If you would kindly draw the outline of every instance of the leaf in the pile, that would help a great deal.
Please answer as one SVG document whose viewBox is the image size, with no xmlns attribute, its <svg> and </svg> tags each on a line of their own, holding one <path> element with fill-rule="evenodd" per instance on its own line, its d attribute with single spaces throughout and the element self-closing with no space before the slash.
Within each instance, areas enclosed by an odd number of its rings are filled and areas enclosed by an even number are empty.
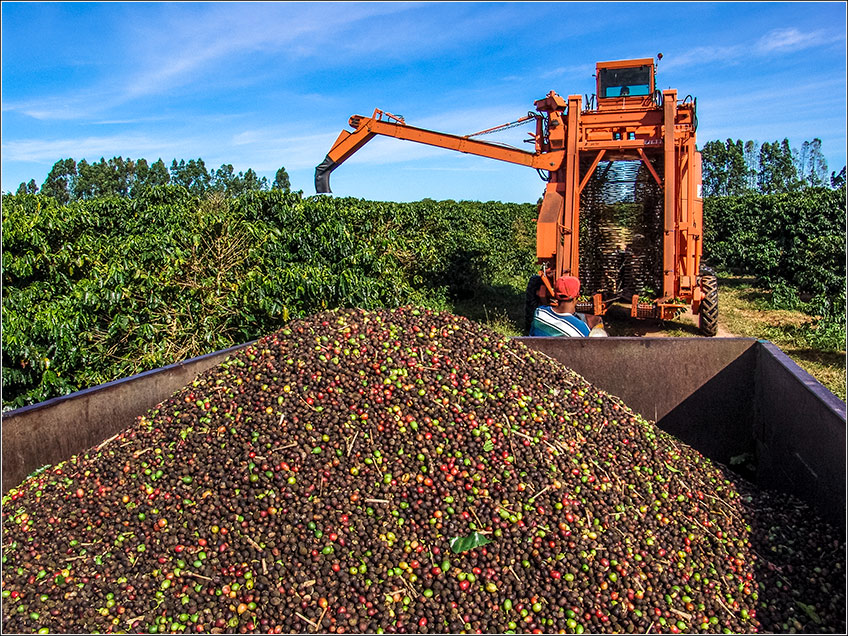
<svg viewBox="0 0 848 636">
<path fill-rule="evenodd" d="M 460 553 L 491 543 L 491 540 L 476 531 L 466 537 L 455 537 L 450 540 L 450 544 L 451 550 L 455 553 Z"/>
<path fill-rule="evenodd" d="M 814 607 L 800 602 L 801 601 L 796 601 L 797 605 L 817 624 L 821 624 L 822 623 L 821 619 L 816 612 Z"/>
<path fill-rule="evenodd" d="M 491 439 L 485 441 L 483 448 L 485 452 L 489 452 L 493 450 L 494 446 L 494 444 Z"/>
<path fill-rule="evenodd" d="M 730 458 L 730 465 L 738 465 L 746 463 L 751 461 L 755 458 L 751 453 L 747 452 L 734 456 Z"/>
</svg>

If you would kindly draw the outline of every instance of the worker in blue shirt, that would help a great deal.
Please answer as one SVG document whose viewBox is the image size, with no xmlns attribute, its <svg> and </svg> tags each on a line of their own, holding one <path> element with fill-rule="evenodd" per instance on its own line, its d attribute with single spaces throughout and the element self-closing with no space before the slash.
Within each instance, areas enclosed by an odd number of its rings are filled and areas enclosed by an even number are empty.
<svg viewBox="0 0 848 636">
<path fill-rule="evenodd" d="M 549 306 L 541 306 L 536 309 L 530 331 L 530 336 L 551 336 L 588 337 L 591 331 L 585 315 L 576 313 L 576 302 L 580 289 L 580 281 L 576 277 L 564 276 L 558 279 L 553 287 L 557 305 Z"/>
</svg>

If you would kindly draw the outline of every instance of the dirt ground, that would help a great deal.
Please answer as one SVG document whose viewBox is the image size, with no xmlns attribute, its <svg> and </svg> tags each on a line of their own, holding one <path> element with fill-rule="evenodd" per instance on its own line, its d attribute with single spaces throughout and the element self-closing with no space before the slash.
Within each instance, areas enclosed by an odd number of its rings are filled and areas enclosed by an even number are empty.
<svg viewBox="0 0 848 636">
<path fill-rule="evenodd" d="M 673 320 L 664 323 L 656 320 L 640 319 L 635 319 L 630 316 L 630 308 L 621 304 L 617 304 L 610 307 L 604 320 L 606 330 L 610 336 L 680 337 L 703 337 L 698 328 L 698 321 L 689 308 Z M 737 337 L 737 335 L 728 331 L 719 324 L 716 337 Z"/>
</svg>

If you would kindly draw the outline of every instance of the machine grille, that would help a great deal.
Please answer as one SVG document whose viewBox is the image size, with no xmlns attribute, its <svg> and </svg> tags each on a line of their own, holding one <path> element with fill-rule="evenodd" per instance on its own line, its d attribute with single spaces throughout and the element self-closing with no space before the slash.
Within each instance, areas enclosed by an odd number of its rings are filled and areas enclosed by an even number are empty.
<svg viewBox="0 0 848 636">
<path fill-rule="evenodd" d="M 634 293 L 642 296 L 659 295 L 662 285 L 663 191 L 641 161 L 620 160 L 600 162 L 581 194 L 579 249 L 579 276 L 585 294 L 602 293 L 605 300 L 619 297 L 629 302 Z M 652 165 L 659 174 L 663 174 L 662 159 Z M 588 160 L 581 167 L 581 175 L 590 167 Z"/>
</svg>

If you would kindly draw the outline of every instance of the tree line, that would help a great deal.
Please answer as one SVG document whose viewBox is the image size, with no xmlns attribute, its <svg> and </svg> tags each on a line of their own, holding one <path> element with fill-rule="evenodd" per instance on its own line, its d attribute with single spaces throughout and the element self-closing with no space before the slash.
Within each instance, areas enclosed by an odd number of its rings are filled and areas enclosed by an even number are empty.
<svg viewBox="0 0 848 636">
<path fill-rule="evenodd" d="M 281 190 L 290 192 L 290 179 L 284 167 L 279 168 L 272 183 L 251 169 L 236 174 L 231 164 L 224 164 L 210 172 L 201 158 L 186 161 L 173 159 L 169 169 L 161 158 L 151 164 L 145 159 L 114 158 L 89 164 L 84 158 L 78 162 L 71 158 L 61 159 L 55 163 L 40 188 L 34 179 L 19 185 L 16 194 L 44 194 L 52 197 L 61 204 L 111 195 L 135 197 L 145 187 L 169 184 L 183 186 L 193 194 L 219 192 L 234 196 L 253 191 Z M 774 194 L 800 191 L 807 187 L 825 187 L 838 188 L 845 183 L 846 167 L 838 173 L 828 173 L 828 165 L 821 149 L 821 140 L 804 141 L 800 149 L 791 148 L 788 139 L 760 144 L 755 141 L 732 140 L 707 142 L 702 149 L 703 196 L 738 196 L 749 193 Z"/>
<path fill-rule="evenodd" d="M 817 138 L 803 143 L 800 149 L 793 149 L 785 137 L 783 140 L 759 144 L 755 141 L 732 140 L 707 142 L 702 149 L 702 168 L 703 196 L 740 196 L 746 194 L 777 194 L 801 191 L 807 187 L 824 187 L 839 188 L 845 183 L 846 171 L 844 166 L 839 173 L 828 173 L 827 162 L 821 150 L 821 140 Z"/>
<path fill-rule="evenodd" d="M 231 164 L 222 164 L 220 168 L 209 171 L 201 158 L 178 161 L 174 158 L 169 169 L 161 158 L 151 164 L 145 159 L 125 159 L 121 156 L 89 164 L 84 158 L 77 163 L 73 158 L 61 159 L 54 164 L 40 188 L 34 179 L 19 185 L 16 194 L 40 194 L 51 196 L 60 204 L 112 195 L 132 198 L 148 187 L 170 184 L 185 187 L 191 194 L 202 194 L 208 192 L 219 192 L 233 196 L 253 191 L 280 190 L 290 192 L 290 180 L 284 166 L 278 170 L 272 183 L 265 177 L 259 177 L 253 169 L 236 173 Z"/>
</svg>

